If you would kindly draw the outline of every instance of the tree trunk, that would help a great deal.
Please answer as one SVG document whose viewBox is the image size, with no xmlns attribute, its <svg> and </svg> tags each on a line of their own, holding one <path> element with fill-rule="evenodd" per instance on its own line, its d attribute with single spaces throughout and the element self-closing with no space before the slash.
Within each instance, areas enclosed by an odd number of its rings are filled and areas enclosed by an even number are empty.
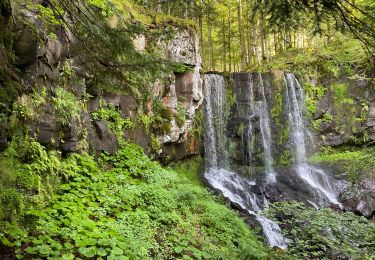
<svg viewBox="0 0 375 260">
<path fill-rule="evenodd" d="M 247 63 L 249 64 L 253 64 L 253 52 L 254 54 L 253 48 L 253 44 L 251 35 L 250 19 L 248 19 L 246 31 L 247 50 Z"/>
<path fill-rule="evenodd" d="M 222 41 L 223 39 L 222 46 L 222 50 L 223 58 L 222 56 L 223 71 L 226 72 L 226 55 L 227 57 L 226 52 L 227 48 L 226 43 L 226 34 L 225 21 L 223 18 L 222 23 Z"/>
<path fill-rule="evenodd" d="M 239 41 L 240 39 L 240 51 L 241 51 L 240 55 L 241 63 L 240 63 L 242 72 L 244 69 L 245 71 L 246 63 L 246 49 L 244 40 L 243 35 L 242 16 L 242 10 L 241 12 L 242 6 L 242 0 L 239 0 L 237 7 L 238 19 Z"/>
<path fill-rule="evenodd" d="M 212 70 L 214 69 L 213 49 L 212 36 L 212 26 L 210 16 L 208 16 L 208 39 L 209 63 L 209 69 Z"/>
<path fill-rule="evenodd" d="M 265 33 L 264 15 L 263 11 L 262 13 L 261 11 L 260 29 L 260 33 L 261 47 L 261 55 L 262 61 L 267 59 L 266 54 L 266 50 Z"/>
<path fill-rule="evenodd" d="M 232 37 L 231 30 L 231 14 L 229 9 L 228 20 L 228 54 L 229 68 L 229 72 L 232 72 L 232 61 L 231 44 Z"/>
</svg>

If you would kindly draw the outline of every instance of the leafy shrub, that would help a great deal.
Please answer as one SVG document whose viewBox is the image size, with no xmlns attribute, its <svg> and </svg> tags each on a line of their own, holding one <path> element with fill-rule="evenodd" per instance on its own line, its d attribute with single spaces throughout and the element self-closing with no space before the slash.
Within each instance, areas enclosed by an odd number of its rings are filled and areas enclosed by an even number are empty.
<svg viewBox="0 0 375 260">
<path fill-rule="evenodd" d="M 90 114 L 94 120 L 102 120 L 107 122 L 108 124 L 109 129 L 116 135 L 120 142 L 123 138 L 124 130 L 126 129 L 130 129 L 135 127 L 135 123 L 129 118 L 124 118 L 122 115 L 121 111 L 120 111 L 112 104 L 108 103 L 104 100 L 100 100 L 100 104 L 98 109 Z"/>
<path fill-rule="evenodd" d="M 370 259 L 375 253 L 375 225 L 363 217 L 359 217 L 350 212 L 337 212 L 327 208 L 317 210 L 313 208 L 307 208 L 304 204 L 297 202 L 279 202 L 271 205 L 267 212 L 267 214 L 280 223 L 284 234 L 290 241 L 288 250 L 290 254 L 298 258 L 328 259 Z"/>
<path fill-rule="evenodd" d="M 47 94 L 45 89 L 44 89 L 39 93 L 35 92 L 29 95 L 24 94 L 15 101 L 13 105 L 13 116 L 20 120 L 24 120 L 24 121 L 36 119 L 38 117 L 38 113 L 43 107 L 46 101 L 46 96 Z"/>
<path fill-rule="evenodd" d="M 13 139 L 5 153 L 0 156 L 0 207 L 5 214 L 0 214 L 0 222 L 4 220 L 13 221 L 24 221 L 26 211 L 33 208 L 43 208 L 50 200 L 52 195 L 56 190 L 61 178 L 65 175 L 62 174 L 65 165 L 60 162 L 57 154 L 52 152 L 48 153 L 41 145 L 32 138 L 24 134 L 17 134 Z"/>
<path fill-rule="evenodd" d="M 164 134 L 168 133 L 171 129 L 172 125 L 171 126 L 171 122 L 173 118 L 173 113 L 171 109 L 167 107 L 159 100 L 154 100 L 153 105 L 153 113 L 152 117 L 153 123 L 151 126 L 153 131 L 153 133 L 160 134 Z"/>
<path fill-rule="evenodd" d="M 72 122 L 74 119 L 78 119 L 83 108 L 82 105 L 77 99 L 74 94 L 68 91 L 61 87 L 59 87 L 55 89 L 55 95 L 56 96 L 52 97 L 52 102 L 55 114 L 58 121 L 60 123 L 63 125 L 67 125 L 67 124 Z"/>
<path fill-rule="evenodd" d="M 178 104 L 177 113 L 175 115 L 175 119 L 178 126 L 181 127 L 185 124 L 186 118 L 186 110 L 183 104 L 179 102 Z"/>
</svg>

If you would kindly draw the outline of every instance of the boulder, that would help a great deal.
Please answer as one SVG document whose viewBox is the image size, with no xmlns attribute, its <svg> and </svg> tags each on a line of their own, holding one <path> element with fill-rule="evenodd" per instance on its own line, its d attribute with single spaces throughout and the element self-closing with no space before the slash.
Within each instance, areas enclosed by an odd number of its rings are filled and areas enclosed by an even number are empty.
<svg viewBox="0 0 375 260">
<path fill-rule="evenodd" d="M 375 218 L 375 180 L 365 179 L 367 180 L 361 180 L 359 183 L 350 185 L 343 190 L 340 195 L 340 199 L 341 199 L 344 206 L 345 210 L 350 211 L 356 212 L 366 217 L 371 218 Z"/>
</svg>

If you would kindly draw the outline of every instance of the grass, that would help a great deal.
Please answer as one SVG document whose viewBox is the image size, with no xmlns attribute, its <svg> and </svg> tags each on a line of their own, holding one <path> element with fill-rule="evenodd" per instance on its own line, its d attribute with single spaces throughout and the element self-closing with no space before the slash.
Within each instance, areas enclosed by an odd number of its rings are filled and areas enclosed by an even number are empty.
<svg viewBox="0 0 375 260">
<path fill-rule="evenodd" d="M 169 166 L 169 168 L 176 172 L 178 175 L 183 176 L 190 180 L 193 183 L 197 185 L 202 185 L 202 181 L 201 176 L 204 170 L 204 158 L 199 155 L 177 162 L 171 163 Z"/>
<path fill-rule="evenodd" d="M 343 174 L 345 178 L 353 182 L 357 182 L 361 179 L 366 178 L 375 179 L 375 147 L 368 147 L 364 148 L 356 147 L 343 147 L 334 149 L 330 148 L 326 148 L 323 152 L 313 155 L 309 160 L 313 163 L 319 164 L 323 164 L 334 167 L 334 171 L 337 173 Z"/>
</svg>

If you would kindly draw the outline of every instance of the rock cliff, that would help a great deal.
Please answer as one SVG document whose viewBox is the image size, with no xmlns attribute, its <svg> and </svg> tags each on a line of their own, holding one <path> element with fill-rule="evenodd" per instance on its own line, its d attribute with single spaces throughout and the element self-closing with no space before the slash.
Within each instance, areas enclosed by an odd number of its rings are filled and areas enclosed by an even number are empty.
<svg viewBox="0 0 375 260">
<path fill-rule="evenodd" d="M 189 26 L 174 26 L 172 36 L 156 40 L 141 34 L 133 39 L 135 47 L 140 53 L 151 50 L 160 57 L 175 63 L 177 69 L 163 72 L 156 80 L 148 82 L 145 87 L 148 93 L 140 93 L 136 87 L 126 92 L 97 88 L 93 77 L 83 64 L 87 53 L 77 53 L 75 46 L 77 39 L 70 30 L 56 26 L 52 33 L 47 33 L 46 26 L 37 14 L 25 8 L 12 9 L 9 5 L 6 9 L 2 7 L 1 22 L 2 38 L 6 32 L 12 44 L 1 49 L 1 102 L 5 104 L 1 112 L 3 116 L 0 143 L 1 149 L 5 149 L 13 132 L 21 126 L 27 128 L 30 135 L 34 136 L 38 141 L 47 147 L 68 152 L 87 150 L 94 152 L 106 151 L 111 153 L 116 151 L 122 138 L 134 142 L 142 146 L 146 152 L 162 159 L 177 159 L 200 152 L 199 118 L 200 108 L 203 101 L 201 77 L 200 79 L 201 60 L 197 33 Z M 11 12 L 19 18 L 10 24 Z"/>
</svg>

